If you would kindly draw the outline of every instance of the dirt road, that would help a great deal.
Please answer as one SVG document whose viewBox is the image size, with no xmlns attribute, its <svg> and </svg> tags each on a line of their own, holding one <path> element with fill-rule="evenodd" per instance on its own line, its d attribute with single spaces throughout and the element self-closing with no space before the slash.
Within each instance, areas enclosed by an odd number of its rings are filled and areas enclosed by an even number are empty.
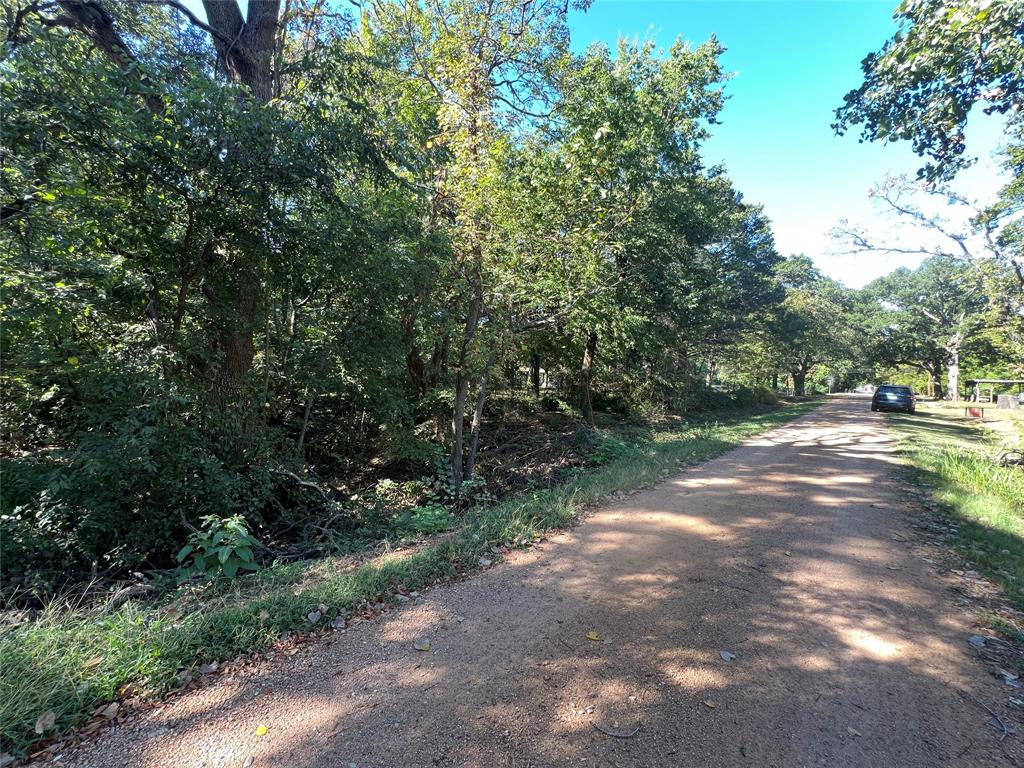
<svg viewBox="0 0 1024 768">
<path fill-rule="evenodd" d="M 868 412 L 866 401 L 831 401 L 813 414 L 655 487 L 599 510 L 578 527 L 459 584 L 440 587 L 374 622 L 362 623 L 258 669 L 181 697 L 160 711 L 120 727 L 60 761 L 71 766 L 273 766 L 304 767 L 479 766 L 646 766 L 1005 766 L 1021 760 L 1021 734 L 1001 740 L 981 702 L 1013 722 L 1006 700 L 1015 692 L 993 678 L 966 639 L 972 632 L 968 616 L 930 563 L 905 538 L 912 538 L 883 417 Z M 429 639 L 429 652 L 413 648 Z"/>
</svg>

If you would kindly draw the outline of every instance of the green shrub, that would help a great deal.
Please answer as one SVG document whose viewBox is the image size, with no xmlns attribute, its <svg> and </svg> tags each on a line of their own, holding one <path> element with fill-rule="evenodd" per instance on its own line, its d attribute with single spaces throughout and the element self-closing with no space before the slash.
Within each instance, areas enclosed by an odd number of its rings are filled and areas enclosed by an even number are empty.
<svg viewBox="0 0 1024 768">
<path fill-rule="evenodd" d="M 599 466 L 628 457 L 634 453 L 635 449 L 613 434 L 604 434 L 600 438 L 595 449 L 590 458 L 592 464 Z"/>
<path fill-rule="evenodd" d="M 232 579 L 241 571 L 255 571 L 259 568 L 253 550 L 261 545 L 249 532 L 245 519 L 239 515 L 223 518 L 211 515 L 203 519 L 203 528 L 190 536 L 188 544 L 179 551 L 177 558 L 179 564 L 178 577 L 179 584 L 195 577 L 213 578 L 224 577 Z"/>
<path fill-rule="evenodd" d="M 393 524 L 394 529 L 401 535 L 425 535 L 443 532 L 450 529 L 455 525 L 456 519 L 451 510 L 441 504 L 429 503 L 406 511 L 394 519 Z"/>
<path fill-rule="evenodd" d="M 741 386 L 733 390 L 730 394 L 731 399 L 735 405 L 742 407 L 754 405 L 764 405 L 773 406 L 778 404 L 779 400 L 775 392 L 766 387 L 758 385 L 753 387 Z"/>
<path fill-rule="evenodd" d="M 32 590 L 41 598 L 99 569 L 113 575 L 123 571 L 174 568 L 174 557 L 189 532 L 181 517 L 195 522 L 206 516 L 250 509 L 250 520 L 262 523 L 261 513 L 273 506 L 281 479 L 273 477 L 261 459 L 268 434 L 231 413 L 204 406 L 203 393 L 187 391 L 165 381 L 150 366 L 131 366 L 126 359 L 122 371 L 96 370 L 59 404 L 74 427 L 57 448 L 12 458 L 3 462 L 4 490 L 0 503 L 5 532 L 10 528 L 14 535 L 2 537 L 2 570 L 6 592 Z"/>
</svg>

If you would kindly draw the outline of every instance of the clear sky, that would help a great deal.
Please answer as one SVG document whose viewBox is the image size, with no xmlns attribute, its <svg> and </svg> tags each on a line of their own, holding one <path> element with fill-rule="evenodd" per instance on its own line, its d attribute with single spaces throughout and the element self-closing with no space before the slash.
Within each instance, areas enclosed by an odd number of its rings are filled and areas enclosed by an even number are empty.
<svg viewBox="0 0 1024 768">
<path fill-rule="evenodd" d="M 878 145 L 860 144 L 855 136 L 836 137 L 830 127 L 834 110 L 847 92 L 861 83 L 859 63 L 867 53 L 878 49 L 895 29 L 891 14 L 897 0 L 597 0 L 587 13 L 573 15 L 573 48 L 580 50 L 597 40 L 614 47 L 619 36 L 649 38 L 666 48 L 678 37 L 699 44 L 713 34 L 728 48 L 721 61 L 735 75 L 725 88 L 729 98 L 704 152 L 707 163 L 722 163 L 748 201 L 763 204 L 773 223 L 778 248 L 783 253 L 807 253 L 825 272 L 855 288 L 903 264 L 915 265 L 914 257 L 839 255 L 841 248 L 827 236 L 839 218 L 862 224 L 882 239 L 896 236 L 891 221 L 880 215 L 867 198 L 868 189 L 889 174 L 912 173 L 922 164 L 906 144 Z M 989 197 L 999 188 L 991 162 L 985 162 L 958 179 L 958 188 L 974 197 Z M 969 130 L 968 152 L 988 158 L 997 144 L 999 133 L 996 120 L 980 121 Z"/>
</svg>

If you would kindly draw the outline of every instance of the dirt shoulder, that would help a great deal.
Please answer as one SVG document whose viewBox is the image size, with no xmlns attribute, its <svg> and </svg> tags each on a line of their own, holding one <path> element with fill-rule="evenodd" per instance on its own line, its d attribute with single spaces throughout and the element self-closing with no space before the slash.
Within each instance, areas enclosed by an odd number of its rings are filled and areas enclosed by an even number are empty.
<svg viewBox="0 0 1024 768">
<path fill-rule="evenodd" d="M 986 706 L 1011 727 L 1019 718 L 1007 709 L 1007 687 L 992 677 L 969 643 L 970 619 L 926 559 L 915 553 L 907 505 L 896 477 L 894 448 L 881 418 L 860 400 L 839 400 L 704 465 L 598 511 L 582 525 L 530 551 L 519 552 L 472 579 L 435 589 L 378 620 L 360 624 L 180 698 L 60 757 L 70 766 L 548 766 L 559 765 L 618 766 L 956 766 L 1003 765 L 1024 758 L 1017 735 L 1001 739 Z"/>
</svg>

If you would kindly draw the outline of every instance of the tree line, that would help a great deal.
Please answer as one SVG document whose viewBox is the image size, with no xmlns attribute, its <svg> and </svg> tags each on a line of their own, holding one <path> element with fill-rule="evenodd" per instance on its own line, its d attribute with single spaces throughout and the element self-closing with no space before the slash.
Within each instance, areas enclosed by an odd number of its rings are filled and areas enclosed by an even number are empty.
<svg viewBox="0 0 1024 768">
<path fill-rule="evenodd" d="M 487 433 L 511 397 L 531 413 L 562 413 L 589 435 L 602 412 L 644 417 L 772 398 L 786 376 L 797 395 L 830 376 L 852 383 L 866 337 L 874 360 L 925 366 L 949 357 L 951 332 L 924 351 L 922 338 L 906 324 L 936 314 L 901 294 L 903 278 L 871 287 L 874 305 L 819 273 L 806 257 L 781 257 L 762 208 L 745 200 L 722 167 L 705 165 L 700 151 L 723 106 L 722 46 L 713 38 L 699 45 L 628 42 L 571 52 L 568 19 L 588 3 L 550 0 L 370 0 L 351 13 L 321 0 L 249 0 L 245 11 L 233 0 L 204 0 L 205 19 L 174 0 L 18 0 L 5 6 L 2 79 L 0 240 L 3 244 L 2 408 L 4 484 L 0 495 L 2 568 L 19 590 L 51 589 L 69 579 L 169 567 L 185 539 L 200 532 L 251 531 L 272 552 L 291 551 L 313 531 L 339 530 L 342 546 L 390 515 L 392 496 L 363 492 L 393 477 L 414 509 L 436 500 L 457 511 L 487 492 L 478 468 Z M 1000 257 L 984 290 L 951 298 L 977 297 L 962 317 L 1014 315 L 1012 285 L 999 310 L 992 285 L 1009 286 L 1019 262 Z M 1009 189 L 996 219 L 1008 244 L 1020 190 Z M 990 350 L 1013 347 L 1017 338 L 992 332 Z"/>
</svg>

